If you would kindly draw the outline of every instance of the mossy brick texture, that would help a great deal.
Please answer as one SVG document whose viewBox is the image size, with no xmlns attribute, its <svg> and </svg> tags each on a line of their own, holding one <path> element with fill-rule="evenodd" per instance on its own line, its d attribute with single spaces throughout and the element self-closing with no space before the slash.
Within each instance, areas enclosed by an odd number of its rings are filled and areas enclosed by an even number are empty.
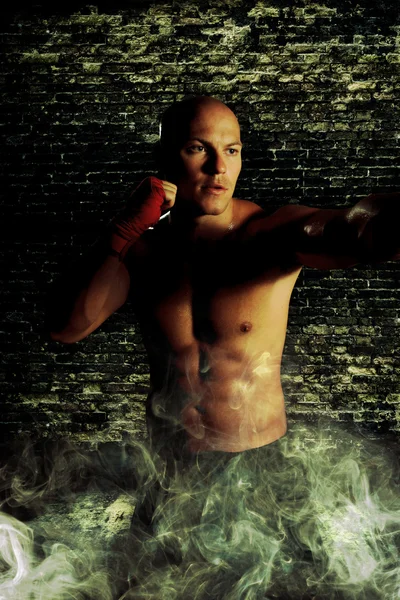
<svg viewBox="0 0 400 600">
<path fill-rule="evenodd" d="M 55 277 L 89 248 L 134 187 L 145 175 L 155 171 L 153 148 L 158 136 L 158 117 L 171 102 L 193 93 L 213 94 L 234 107 L 242 124 L 244 144 L 244 167 L 236 195 L 257 202 L 269 212 L 289 202 L 325 208 L 349 206 L 372 192 L 399 191 L 400 21 L 397 1 L 376 2 L 372 8 L 349 2 L 232 1 L 116 2 L 97 4 L 54 4 L 53 8 L 9 6 L 1 22 L 2 138 L 3 188 L 1 245 L 5 268 L 2 296 L 1 352 L 2 434 L 11 437 L 25 432 L 52 437 L 65 435 L 75 440 L 119 439 L 125 429 L 144 433 L 144 402 L 148 385 L 148 363 L 132 307 L 127 304 L 84 341 L 66 346 L 50 341 L 43 327 L 45 296 Z M 399 264 L 390 262 L 332 271 L 304 269 L 293 294 L 282 371 L 289 418 L 324 418 L 368 423 L 379 430 L 399 431 L 400 412 L 399 309 Z"/>
</svg>

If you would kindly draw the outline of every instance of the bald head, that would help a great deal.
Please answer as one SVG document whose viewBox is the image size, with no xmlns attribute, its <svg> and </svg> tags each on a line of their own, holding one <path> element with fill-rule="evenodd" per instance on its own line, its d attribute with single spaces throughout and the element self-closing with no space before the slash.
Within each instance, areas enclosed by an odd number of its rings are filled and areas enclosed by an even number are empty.
<svg viewBox="0 0 400 600">
<path fill-rule="evenodd" d="M 203 115 L 208 114 L 212 111 L 216 118 L 223 116 L 228 116 L 236 121 L 239 128 L 236 116 L 230 108 L 221 101 L 215 98 L 207 96 L 194 96 L 173 104 L 163 113 L 160 124 L 160 143 L 161 147 L 169 150 L 178 148 L 187 135 L 190 123 L 194 119 Z"/>
</svg>

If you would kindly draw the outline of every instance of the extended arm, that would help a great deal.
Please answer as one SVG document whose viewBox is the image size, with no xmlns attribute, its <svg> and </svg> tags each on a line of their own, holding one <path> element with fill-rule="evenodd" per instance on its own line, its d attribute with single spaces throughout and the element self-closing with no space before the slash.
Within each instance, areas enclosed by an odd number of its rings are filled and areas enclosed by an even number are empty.
<svg viewBox="0 0 400 600">
<path fill-rule="evenodd" d="M 287 263 L 302 265 L 320 269 L 335 269 L 349 267 L 359 263 L 368 263 L 400 259 L 400 192 L 386 194 L 372 194 L 357 202 L 353 207 L 345 209 L 321 209 L 304 206 L 288 205 L 276 211 L 273 215 L 254 222 L 250 227 L 252 232 L 258 239 L 258 243 L 264 238 L 267 245 L 272 244 L 280 251 Z"/>
<path fill-rule="evenodd" d="M 298 246 L 295 250 L 296 256 L 299 262 L 307 266 L 321 268 L 341 268 L 360 263 L 370 263 L 391 260 L 398 260 L 400 256 L 400 235 L 399 231 L 400 213 L 400 192 L 389 194 L 372 194 L 361 200 L 349 209 L 335 210 L 325 210 L 321 209 L 306 217 L 299 232 Z"/>
</svg>

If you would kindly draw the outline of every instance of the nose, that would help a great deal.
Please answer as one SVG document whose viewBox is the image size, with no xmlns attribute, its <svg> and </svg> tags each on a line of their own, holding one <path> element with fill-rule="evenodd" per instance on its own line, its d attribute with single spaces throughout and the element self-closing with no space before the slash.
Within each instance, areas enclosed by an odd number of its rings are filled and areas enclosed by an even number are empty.
<svg viewBox="0 0 400 600">
<path fill-rule="evenodd" d="M 214 152 L 209 158 L 207 162 L 208 171 L 213 174 L 222 174 L 226 173 L 226 166 L 225 161 L 223 155 L 218 152 Z"/>
</svg>

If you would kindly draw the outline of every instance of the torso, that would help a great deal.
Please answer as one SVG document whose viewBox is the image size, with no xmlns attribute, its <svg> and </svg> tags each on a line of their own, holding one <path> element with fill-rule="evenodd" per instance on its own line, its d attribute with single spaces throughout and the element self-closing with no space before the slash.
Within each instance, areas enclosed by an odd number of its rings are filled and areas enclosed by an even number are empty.
<svg viewBox="0 0 400 600">
<path fill-rule="evenodd" d="M 257 246 L 249 242 L 247 222 L 251 216 L 261 212 L 257 206 L 249 202 L 235 201 L 241 204 L 241 219 L 234 231 L 220 240 L 183 247 L 165 223 L 148 232 L 127 261 L 127 267 L 131 271 L 132 297 L 142 329 L 144 340 L 149 356 L 152 389 L 148 401 L 149 426 L 165 418 L 165 423 L 184 432 L 187 448 L 191 452 L 214 450 L 235 452 L 257 447 L 273 442 L 287 432 L 284 401 L 280 378 L 280 365 L 285 338 L 290 297 L 301 267 L 282 263 L 279 251 L 271 245 L 269 257 L 253 255 Z"/>
</svg>

